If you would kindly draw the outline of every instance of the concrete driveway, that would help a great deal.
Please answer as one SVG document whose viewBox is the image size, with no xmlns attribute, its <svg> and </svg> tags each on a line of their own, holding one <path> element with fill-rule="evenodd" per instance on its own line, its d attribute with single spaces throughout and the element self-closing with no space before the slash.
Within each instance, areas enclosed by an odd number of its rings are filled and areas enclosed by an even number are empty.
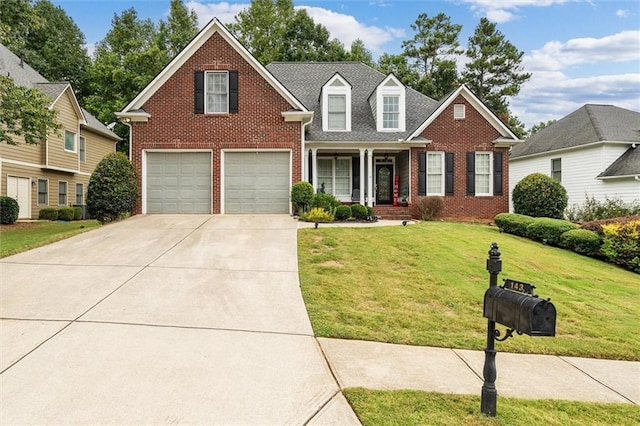
<svg viewBox="0 0 640 426">
<path fill-rule="evenodd" d="M 297 273 L 296 222 L 283 215 L 251 216 L 161 215 L 137 216 L 61 242 L 0 260 L 0 423 L 12 424 L 360 424 L 341 393 L 315 338 L 302 300 Z"/>
</svg>

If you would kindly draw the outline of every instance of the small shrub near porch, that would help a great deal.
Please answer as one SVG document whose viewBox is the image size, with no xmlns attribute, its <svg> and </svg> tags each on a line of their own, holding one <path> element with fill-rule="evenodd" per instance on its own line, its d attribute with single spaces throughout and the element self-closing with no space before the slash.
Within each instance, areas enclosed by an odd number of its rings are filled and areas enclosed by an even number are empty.
<svg viewBox="0 0 640 426">
<path fill-rule="evenodd" d="M 444 209 L 444 197 L 434 196 L 428 196 L 424 197 L 420 197 L 415 204 L 412 205 L 412 215 L 426 221 L 432 220 L 436 217 L 441 214 Z"/>
</svg>

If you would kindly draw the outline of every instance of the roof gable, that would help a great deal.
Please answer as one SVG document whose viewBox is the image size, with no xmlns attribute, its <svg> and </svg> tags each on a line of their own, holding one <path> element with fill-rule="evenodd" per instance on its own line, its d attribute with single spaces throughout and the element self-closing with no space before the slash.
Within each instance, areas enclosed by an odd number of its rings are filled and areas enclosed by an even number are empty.
<svg viewBox="0 0 640 426">
<path fill-rule="evenodd" d="M 492 112 L 470 91 L 466 85 L 461 85 L 441 100 L 438 106 L 428 118 L 410 135 L 409 139 L 413 139 L 419 137 L 426 128 L 451 105 L 458 96 L 463 96 L 482 116 L 491 126 L 495 128 L 504 139 L 498 141 L 508 145 L 514 145 L 520 142 L 519 138 Z"/>
<path fill-rule="evenodd" d="M 270 73 L 228 30 L 217 18 L 214 18 L 193 38 L 181 52 L 177 54 L 149 84 L 127 105 L 116 115 L 120 117 L 126 117 L 128 113 L 139 114 L 141 108 L 153 95 L 212 35 L 218 34 L 254 68 L 294 109 L 305 111 L 304 105 L 297 99 L 277 80 Z"/>
<path fill-rule="evenodd" d="M 56 104 L 58 104 L 61 98 L 65 95 L 69 97 L 70 103 L 76 116 L 81 124 L 87 124 L 85 116 L 69 83 L 64 82 L 60 83 L 38 83 L 34 86 L 41 90 L 52 99 L 49 109 L 54 108 Z"/>
</svg>

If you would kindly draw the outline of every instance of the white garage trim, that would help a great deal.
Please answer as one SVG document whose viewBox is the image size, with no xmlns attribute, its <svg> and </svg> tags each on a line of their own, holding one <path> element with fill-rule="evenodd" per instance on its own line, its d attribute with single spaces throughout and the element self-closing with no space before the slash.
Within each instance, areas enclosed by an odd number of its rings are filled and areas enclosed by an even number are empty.
<svg viewBox="0 0 640 426">
<path fill-rule="evenodd" d="M 142 214 L 148 214 L 147 196 L 148 197 L 147 191 L 148 177 L 147 175 L 148 171 L 148 154 L 153 153 L 208 153 L 211 159 L 210 163 L 209 176 L 213 177 L 213 150 L 209 149 L 207 150 L 199 149 L 151 149 L 142 151 L 141 180 L 141 199 L 142 203 L 141 210 Z M 213 192 L 213 182 L 211 182 L 211 192 L 209 210 L 210 214 L 213 210 L 214 195 Z"/>
<path fill-rule="evenodd" d="M 288 195 L 291 191 L 292 167 L 292 149 L 227 149 L 225 150 L 221 150 L 220 173 L 220 210 L 222 214 L 226 213 L 225 200 L 226 196 L 225 192 L 226 188 L 225 176 L 226 176 L 225 170 L 226 160 L 225 154 L 230 153 L 287 153 L 289 157 L 288 166 L 288 175 L 289 177 L 287 185 Z M 287 212 L 285 213 L 291 214 L 291 203 L 287 201 Z"/>
</svg>

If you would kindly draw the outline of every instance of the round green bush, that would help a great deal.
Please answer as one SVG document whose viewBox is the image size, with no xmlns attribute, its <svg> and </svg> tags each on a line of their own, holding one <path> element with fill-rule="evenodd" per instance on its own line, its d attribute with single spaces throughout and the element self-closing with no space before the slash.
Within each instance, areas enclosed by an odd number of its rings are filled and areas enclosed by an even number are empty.
<svg viewBox="0 0 640 426">
<path fill-rule="evenodd" d="M 335 214 L 335 218 L 338 220 L 346 220 L 350 218 L 352 214 L 350 205 L 341 205 L 336 208 Z"/>
<path fill-rule="evenodd" d="M 532 223 L 527 226 L 527 232 L 529 237 L 549 245 L 558 246 L 560 242 L 561 235 L 568 231 L 579 228 L 577 225 L 565 220 L 549 218 L 536 218 Z"/>
<path fill-rule="evenodd" d="M 312 202 L 314 197 L 314 190 L 312 184 L 308 182 L 300 181 L 302 182 L 297 182 L 292 185 L 291 194 L 291 200 L 295 205 L 298 211 L 306 211 Z"/>
<path fill-rule="evenodd" d="M 360 220 L 366 220 L 368 216 L 368 211 L 367 207 L 361 204 L 353 204 L 351 207 L 352 215 L 355 219 Z"/>
<path fill-rule="evenodd" d="M 601 236 L 595 232 L 585 229 L 574 229 L 563 233 L 560 238 L 560 247 L 569 249 L 577 253 L 589 256 L 595 256 L 599 253 L 602 242 Z"/>
<path fill-rule="evenodd" d="M 494 220 L 499 229 L 503 232 L 524 237 L 528 237 L 527 227 L 536 219 L 529 216 L 513 213 L 502 213 L 495 216 Z"/>
<path fill-rule="evenodd" d="M 327 193 L 316 193 L 313 199 L 312 203 L 312 207 L 319 207 L 329 212 L 334 210 L 336 208 L 341 205 L 340 201 L 336 199 L 334 195 Z"/>
<path fill-rule="evenodd" d="M 72 221 L 74 217 L 74 209 L 70 207 L 64 207 L 66 208 L 62 208 L 58 209 L 58 220 L 65 221 Z"/>
<path fill-rule="evenodd" d="M 74 211 L 73 220 L 75 221 L 82 220 L 83 218 L 83 208 L 81 207 L 73 207 Z"/>
<path fill-rule="evenodd" d="M 544 217 L 560 219 L 564 217 L 564 212 L 567 207 L 568 199 L 567 193 L 565 189 L 559 182 L 552 178 L 541 173 L 534 173 L 527 176 L 517 183 L 513 190 L 512 195 L 513 205 L 515 213 L 536 217 Z"/>
<path fill-rule="evenodd" d="M 16 222 L 19 216 L 19 204 L 14 198 L 5 196 L 0 196 L 0 224 L 12 224 Z"/>
<path fill-rule="evenodd" d="M 139 192 L 137 174 L 132 164 L 124 154 L 119 152 L 107 154 L 98 164 L 90 178 L 87 197 L 87 210 L 91 216 L 101 222 L 105 222 L 117 220 L 127 213 L 132 211 L 138 197 Z"/>
<path fill-rule="evenodd" d="M 58 219 L 58 210 L 54 208 L 44 208 L 39 211 L 39 219 L 43 220 L 47 220 L 54 221 Z"/>
</svg>

